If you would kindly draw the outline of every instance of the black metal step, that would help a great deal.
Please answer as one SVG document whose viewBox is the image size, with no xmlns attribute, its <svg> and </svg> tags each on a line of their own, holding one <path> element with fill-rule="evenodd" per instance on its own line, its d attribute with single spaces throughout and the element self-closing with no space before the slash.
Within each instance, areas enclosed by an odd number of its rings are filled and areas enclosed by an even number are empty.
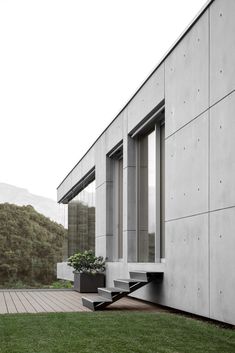
<svg viewBox="0 0 235 353">
<path fill-rule="evenodd" d="M 161 278 L 163 277 L 163 273 L 162 271 L 154 272 L 144 271 L 140 271 L 136 270 L 138 271 L 131 271 L 130 273 L 130 277 L 131 279 L 142 280 L 147 280 L 149 282 L 155 279 Z"/>
<path fill-rule="evenodd" d="M 163 278 L 163 272 L 158 272 L 136 271 L 130 271 L 130 279 L 120 279 L 114 280 L 114 287 L 98 288 L 98 295 L 95 295 L 87 297 L 82 297 L 82 301 L 83 305 L 92 310 L 97 310 L 101 309 L 125 296 L 142 287 L 153 280 L 158 280 L 157 281 L 161 282 Z"/>
<path fill-rule="evenodd" d="M 148 280 L 148 273 L 145 271 L 131 271 L 130 274 L 130 278 L 133 279 L 144 280 Z"/>
<path fill-rule="evenodd" d="M 118 280 L 114 280 L 114 286 L 122 289 L 131 291 L 131 288 L 133 291 L 133 289 L 141 284 L 142 285 L 143 285 L 149 282 L 147 280 L 143 280 L 127 279 L 116 279 Z"/>
<path fill-rule="evenodd" d="M 83 305 L 84 306 L 94 311 L 98 309 L 98 307 L 104 304 L 108 304 L 112 303 L 112 299 L 110 299 L 103 297 L 96 295 L 98 296 L 86 297 L 82 297 L 82 301 Z"/>
<path fill-rule="evenodd" d="M 98 288 L 98 292 L 101 297 L 104 297 L 108 299 L 113 299 L 113 297 L 123 294 L 123 293 L 127 294 L 131 291 L 116 287 L 112 287 L 110 288 Z"/>
</svg>

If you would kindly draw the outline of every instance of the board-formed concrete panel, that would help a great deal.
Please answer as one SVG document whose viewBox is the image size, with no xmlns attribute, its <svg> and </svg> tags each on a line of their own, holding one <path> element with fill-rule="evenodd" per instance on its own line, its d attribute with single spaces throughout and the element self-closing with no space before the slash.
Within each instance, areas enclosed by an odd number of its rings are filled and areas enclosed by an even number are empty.
<svg viewBox="0 0 235 353">
<path fill-rule="evenodd" d="M 166 109 L 165 113 L 166 137 L 172 134 L 207 109 L 209 104 L 208 96 L 209 80 L 209 35 L 208 10 L 204 14 L 181 41 L 165 61 L 165 103 Z"/>
<path fill-rule="evenodd" d="M 217 0 L 212 3 L 210 10 L 210 97 L 211 105 L 215 103 L 233 90 L 235 89 L 235 41 L 234 37 L 235 33 L 235 0 Z"/>
<path fill-rule="evenodd" d="M 208 121 L 208 112 L 204 114 L 170 137 L 166 140 L 165 171 L 165 214 L 166 220 L 169 220 L 201 213 L 208 211 Z"/>
<path fill-rule="evenodd" d="M 220 209 L 226 207 L 235 206 L 235 189 L 234 185 L 235 177 L 235 121 L 234 117 L 235 111 L 235 93 L 234 92 L 210 109 L 210 138 L 211 142 L 210 151 L 210 206 L 211 210 Z"/>
<path fill-rule="evenodd" d="M 209 315 L 209 290 L 208 247 L 208 214 L 195 216 L 172 221 L 166 223 L 166 270 L 164 276 L 164 289 L 166 297 L 165 302 L 170 306 L 183 310 L 205 316 Z"/>
<path fill-rule="evenodd" d="M 127 109 L 128 111 L 128 133 L 158 105 L 164 98 L 164 64 L 162 64 L 153 74 L 144 85 L 128 105 Z"/>
<path fill-rule="evenodd" d="M 229 323 L 235 325 L 235 208 L 226 209 L 210 213 L 210 243 L 211 247 L 210 252 L 210 313 L 211 318 Z"/>
</svg>

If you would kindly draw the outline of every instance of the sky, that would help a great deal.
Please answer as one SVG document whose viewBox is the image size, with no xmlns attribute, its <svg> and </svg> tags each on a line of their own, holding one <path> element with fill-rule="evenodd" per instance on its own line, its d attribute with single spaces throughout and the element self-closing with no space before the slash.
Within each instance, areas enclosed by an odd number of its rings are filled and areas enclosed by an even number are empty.
<svg viewBox="0 0 235 353">
<path fill-rule="evenodd" d="M 56 188 L 60 183 L 126 103 L 206 2 L 205 0 L 48 0 L 0 0 L 0 181 L 25 188 L 35 194 L 56 199 Z"/>
</svg>

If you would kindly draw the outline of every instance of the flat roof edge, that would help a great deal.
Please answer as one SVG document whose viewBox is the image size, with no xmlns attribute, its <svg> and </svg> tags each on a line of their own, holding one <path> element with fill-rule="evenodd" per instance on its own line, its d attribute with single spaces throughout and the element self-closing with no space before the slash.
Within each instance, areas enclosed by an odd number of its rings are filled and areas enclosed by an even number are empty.
<svg viewBox="0 0 235 353">
<path fill-rule="evenodd" d="M 164 55 L 155 67 L 141 84 L 139 87 L 123 107 L 115 116 L 113 120 L 108 125 L 97 138 L 91 146 L 75 165 L 65 177 L 62 181 L 58 186 L 57 191 L 59 188 L 67 178 L 82 160 L 86 155 L 93 147 L 99 139 L 109 127 L 125 109 L 128 105 L 138 93 L 144 85 L 155 72 L 163 63 L 170 54 L 179 43 L 189 31 L 198 20 L 215 0 L 207 0 L 207 1 L 190 23 Z"/>
</svg>

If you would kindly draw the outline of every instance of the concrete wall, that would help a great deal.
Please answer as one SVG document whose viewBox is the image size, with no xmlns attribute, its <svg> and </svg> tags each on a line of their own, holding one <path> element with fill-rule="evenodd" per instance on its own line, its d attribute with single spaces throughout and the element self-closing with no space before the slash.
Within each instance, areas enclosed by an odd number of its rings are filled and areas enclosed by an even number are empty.
<svg viewBox="0 0 235 353">
<path fill-rule="evenodd" d="M 69 266 L 68 266 L 66 262 L 61 262 L 63 263 L 57 263 L 57 278 L 60 279 L 71 281 L 73 282 L 74 280 L 73 268 Z"/>
<path fill-rule="evenodd" d="M 136 292 L 134 296 L 158 303 L 215 319 L 235 324 L 235 302 L 234 298 L 235 278 L 235 183 L 235 118 L 235 38 L 235 0 L 214 0 L 205 10 L 129 103 L 65 180 L 58 189 L 58 201 L 92 168 L 96 169 L 96 254 L 107 257 L 107 284 L 112 285 L 113 279 L 127 276 L 130 269 L 153 270 L 164 270 L 164 278 L 162 286 L 151 284 Z M 137 263 L 136 200 L 136 175 L 135 142 L 129 134 L 146 119 L 163 100 L 165 100 L 165 123 L 166 127 L 165 146 L 165 200 L 166 254 L 164 263 Z M 112 215 L 112 208 L 109 200 L 112 187 L 109 171 L 107 154 L 123 140 L 123 215 L 124 259 L 119 262 L 111 262 L 113 247 L 113 236 L 109 222 Z"/>
</svg>

